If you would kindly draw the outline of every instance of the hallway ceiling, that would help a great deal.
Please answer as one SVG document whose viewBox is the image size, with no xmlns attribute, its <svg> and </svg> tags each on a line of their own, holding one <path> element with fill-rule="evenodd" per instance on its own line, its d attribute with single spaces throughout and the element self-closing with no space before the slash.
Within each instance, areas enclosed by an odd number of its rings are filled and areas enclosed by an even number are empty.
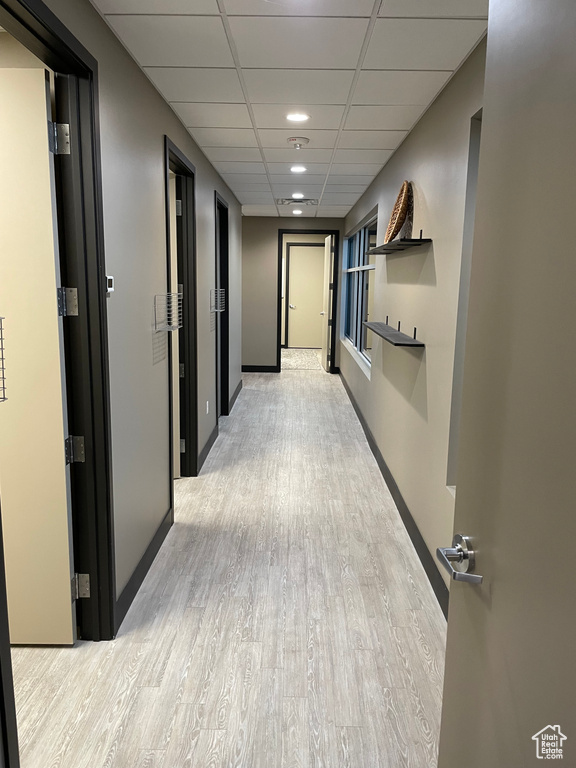
<svg viewBox="0 0 576 768">
<path fill-rule="evenodd" d="M 302 217 L 344 217 L 486 32 L 488 0 L 91 0 L 97 9 L 174 111 L 241 202 L 244 216 L 291 216 L 294 208 L 302 210 Z M 320 203 L 316 205 L 281 205 L 275 201 L 290 198 L 297 192 Z M 288 137 L 305 136 L 310 142 L 299 151 L 287 144 Z M 310 115 L 305 123 L 290 123 L 285 116 L 293 111 Z M 298 174 L 290 170 L 295 163 L 306 166 L 306 172 Z"/>
</svg>

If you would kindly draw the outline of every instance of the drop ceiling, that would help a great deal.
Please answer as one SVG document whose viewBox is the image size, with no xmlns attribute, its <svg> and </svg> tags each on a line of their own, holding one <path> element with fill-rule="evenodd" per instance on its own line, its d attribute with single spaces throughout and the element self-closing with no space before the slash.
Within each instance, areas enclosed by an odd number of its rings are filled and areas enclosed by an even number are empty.
<svg viewBox="0 0 576 768">
<path fill-rule="evenodd" d="M 486 32 L 488 0 L 91 0 L 96 8 L 187 128 L 199 146 L 241 202 L 244 216 L 293 216 L 294 205 L 280 205 L 276 201 L 298 192 L 319 204 L 299 206 L 303 217 L 344 217 Z M 305 123 L 291 124 L 285 115 L 300 111 L 311 116 Z M 289 146 L 288 137 L 306 136 L 310 143 L 298 150 Z M 295 163 L 306 166 L 306 173 L 296 174 L 290 170 Z"/>
</svg>

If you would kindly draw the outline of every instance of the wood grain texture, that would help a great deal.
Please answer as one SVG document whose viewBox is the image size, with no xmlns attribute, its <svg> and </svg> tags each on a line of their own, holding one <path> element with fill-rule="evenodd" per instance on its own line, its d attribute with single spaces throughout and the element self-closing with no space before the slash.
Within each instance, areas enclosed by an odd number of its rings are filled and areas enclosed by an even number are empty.
<svg viewBox="0 0 576 768">
<path fill-rule="evenodd" d="M 280 374 L 247 374 L 232 416 L 221 418 L 219 437 L 199 477 L 176 481 L 176 520 L 114 642 L 77 644 L 75 648 L 14 648 L 13 655 L 23 768 L 390 768 L 433 768 L 436 764 L 443 671 L 445 621 L 338 378 L 319 371 L 287 371 Z"/>
</svg>

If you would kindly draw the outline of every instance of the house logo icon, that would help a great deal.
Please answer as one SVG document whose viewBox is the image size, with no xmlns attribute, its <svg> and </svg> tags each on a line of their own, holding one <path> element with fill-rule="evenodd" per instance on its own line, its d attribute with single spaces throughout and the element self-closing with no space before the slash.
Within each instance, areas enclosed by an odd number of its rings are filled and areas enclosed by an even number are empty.
<svg viewBox="0 0 576 768">
<path fill-rule="evenodd" d="M 533 736 L 532 738 L 536 743 L 536 755 L 538 759 L 563 759 L 563 749 L 562 744 L 567 738 L 561 731 L 559 725 L 548 725 Z"/>
</svg>

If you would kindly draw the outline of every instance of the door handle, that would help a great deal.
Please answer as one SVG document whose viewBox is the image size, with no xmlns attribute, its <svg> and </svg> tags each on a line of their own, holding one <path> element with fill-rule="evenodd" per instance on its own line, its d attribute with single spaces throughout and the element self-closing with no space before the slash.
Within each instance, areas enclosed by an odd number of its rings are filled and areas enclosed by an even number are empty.
<svg viewBox="0 0 576 768">
<path fill-rule="evenodd" d="M 291 309 L 295 309 L 296 307 L 295 305 L 291 304 L 289 304 L 289 308 Z"/>
<path fill-rule="evenodd" d="M 321 311 L 320 314 L 322 316 L 324 316 L 326 314 L 325 311 Z"/>
<path fill-rule="evenodd" d="M 473 573 L 475 562 L 475 554 L 474 550 L 470 548 L 470 538 L 457 533 L 454 537 L 451 548 L 437 548 L 437 558 L 450 574 L 453 580 L 476 584 L 482 583 L 483 579 L 481 575 Z"/>
</svg>

